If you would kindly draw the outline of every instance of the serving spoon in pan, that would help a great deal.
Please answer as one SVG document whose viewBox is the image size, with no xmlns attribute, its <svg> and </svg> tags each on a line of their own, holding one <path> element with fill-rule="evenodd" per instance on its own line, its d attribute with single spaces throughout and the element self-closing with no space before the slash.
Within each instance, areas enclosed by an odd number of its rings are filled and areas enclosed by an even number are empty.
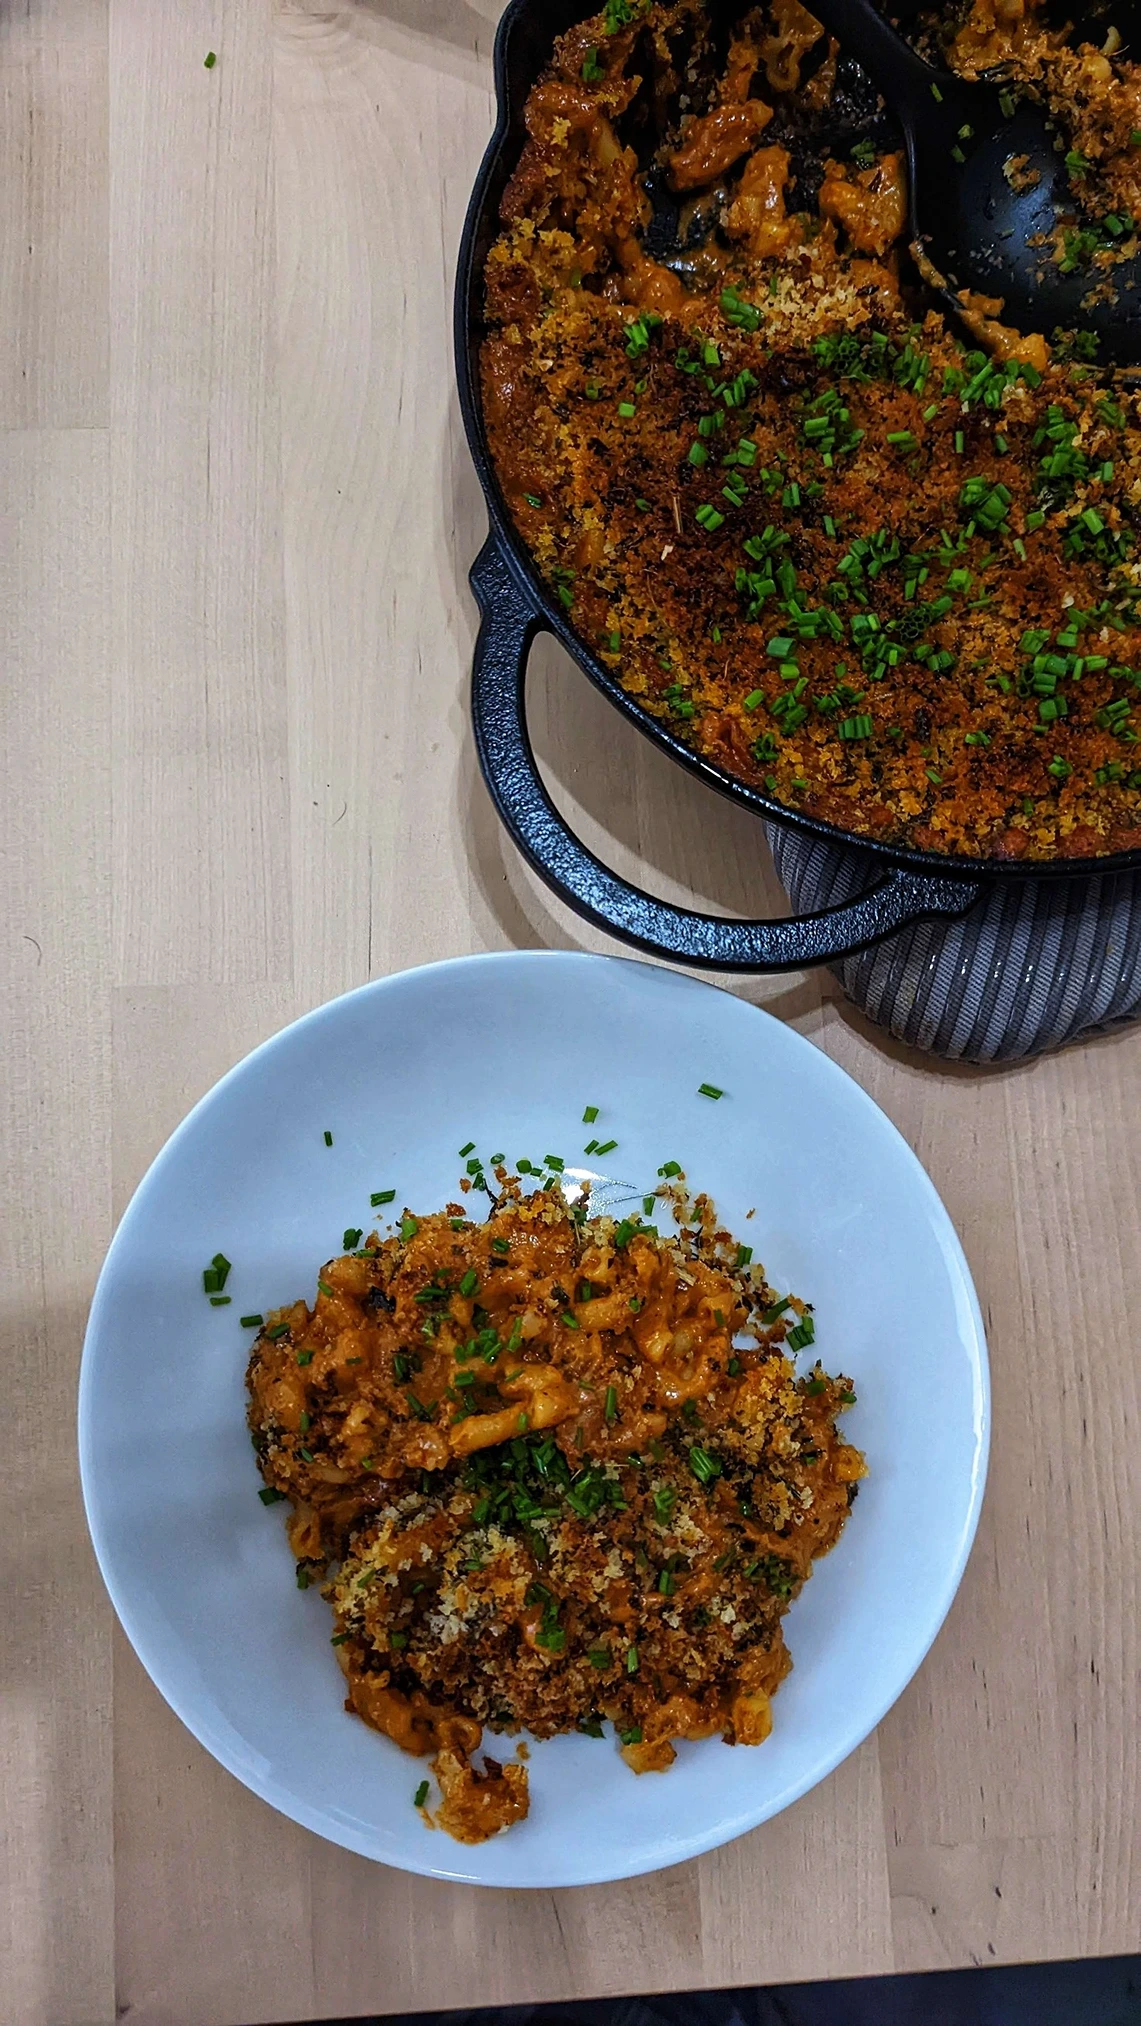
<svg viewBox="0 0 1141 2026">
<path fill-rule="evenodd" d="M 911 239 L 944 285 L 941 291 L 953 312 L 962 310 L 956 292 L 962 288 L 1002 300 L 1001 321 L 1021 331 L 1086 330 L 1097 335 L 1100 358 L 1120 364 L 1141 363 L 1141 258 L 1135 256 L 1107 266 L 1090 264 L 1090 238 L 1072 241 L 1070 256 L 1054 257 L 1060 227 L 1081 231 L 1086 222 L 1078 213 L 1066 160 L 1044 109 L 994 83 L 968 81 L 933 67 L 917 55 L 869 0 L 809 0 L 814 15 L 864 69 L 903 130 L 908 155 Z M 1098 243 L 1128 242 L 1132 221 L 1111 216 L 1098 229 Z"/>
</svg>

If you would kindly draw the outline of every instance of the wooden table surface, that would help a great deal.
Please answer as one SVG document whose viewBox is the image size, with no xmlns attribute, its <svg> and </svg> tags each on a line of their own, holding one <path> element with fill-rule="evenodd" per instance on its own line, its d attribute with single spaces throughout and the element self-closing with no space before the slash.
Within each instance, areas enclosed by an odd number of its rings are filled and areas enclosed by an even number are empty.
<svg viewBox="0 0 1141 2026">
<path fill-rule="evenodd" d="M 75 1385 L 86 1306 L 114 1222 L 147 1164 L 192 1101 L 254 1044 L 294 1016 L 372 975 L 471 949 L 607 946 L 553 903 L 506 846 L 477 774 L 465 706 L 475 615 L 464 577 L 485 525 L 458 420 L 448 339 L 450 277 L 467 194 L 491 122 L 490 53 L 498 0 L 14 0 L 0 12 L 0 255 L 4 757 L 3 1353 L 9 1426 L 0 1491 L 7 1599 L 0 1617 L 0 2015 L 14 2026 L 227 2026 L 364 2012 L 822 1977 L 1132 1950 L 1139 1945 L 1138 1570 L 1141 1470 L 1137 1326 L 1140 1031 L 1002 1073 L 943 1069 L 892 1047 L 846 1005 L 829 975 L 732 983 L 840 1060 L 895 1120 L 930 1171 L 963 1236 L 988 1320 L 996 1392 L 992 1475 L 976 1549 L 949 1622 L 917 1679 L 866 1746 L 784 1817 L 700 1862 L 622 1887 L 497 1895 L 405 1877 L 338 1850 L 279 1818 L 206 1757 L 157 1696 L 115 1625 L 86 1540 L 73 1445 Z M 550 649 L 537 653 L 530 698 L 537 745 L 557 799 L 609 861 L 668 895 L 753 912 L 780 905 L 755 822 L 681 777 Z"/>
</svg>

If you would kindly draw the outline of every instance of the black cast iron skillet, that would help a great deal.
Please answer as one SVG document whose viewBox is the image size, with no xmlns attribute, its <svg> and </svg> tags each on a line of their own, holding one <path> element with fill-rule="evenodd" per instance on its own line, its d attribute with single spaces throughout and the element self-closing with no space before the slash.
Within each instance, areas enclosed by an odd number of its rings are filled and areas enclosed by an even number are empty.
<svg viewBox="0 0 1141 2026">
<path fill-rule="evenodd" d="M 580 639 L 545 585 L 510 517 L 489 454 L 481 407 L 479 356 L 483 335 L 484 262 L 499 229 L 499 204 L 525 138 L 523 111 L 529 91 L 550 59 L 555 38 L 588 13 L 591 0 L 510 0 L 499 26 L 494 57 L 499 119 L 474 187 L 460 247 L 455 298 L 455 348 L 461 414 L 490 517 L 489 536 L 470 574 L 481 616 L 472 677 L 472 712 L 479 760 L 496 809 L 523 856 L 561 899 L 594 924 L 652 954 L 695 966 L 738 971 L 776 971 L 835 961 L 927 918 L 963 916 L 996 880 L 1054 878 L 1141 867 L 1141 850 L 1098 859 L 1053 860 L 1040 866 L 994 859 L 957 859 L 935 853 L 895 849 L 789 810 L 688 749 L 634 700 Z M 880 868 L 868 889 L 842 905 L 812 915 L 734 922 L 670 905 L 621 880 L 584 847 L 555 809 L 537 771 L 526 724 L 525 677 L 531 643 L 541 630 L 554 633 L 593 682 L 643 733 L 689 771 L 766 819 L 862 852 Z"/>
</svg>

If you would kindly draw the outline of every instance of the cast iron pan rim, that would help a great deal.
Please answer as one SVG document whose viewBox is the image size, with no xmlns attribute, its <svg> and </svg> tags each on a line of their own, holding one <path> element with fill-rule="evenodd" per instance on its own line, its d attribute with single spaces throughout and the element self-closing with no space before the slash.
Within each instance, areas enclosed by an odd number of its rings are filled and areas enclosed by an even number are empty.
<svg viewBox="0 0 1141 2026">
<path fill-rule="evenodd" d="M 1111 854 L 1040 861 L 961 856 L 895 846 L 788 808 L 691 750 L 637 703 L 592 652 L 567 619 L 542 578 L 510 515 L 487 443 L 480 392 L 478 354 L 483 325 L 482 295 L 483 265 L 475 259 L 481 229 L 498 222 L 487 217 L 494 177 L 509 136 L 512 110 L 506 59 L 507 43 L 514 21 L 543 0 L 509 0 L 496 34 L 494 61 L 497 119 L 472 191 L 459 250 L 454 305 L 454 349 L 460 408 L 469 447 L 499 548 L 537 612 L 588 678 L 643 735 L 699 780 L 757 815 L 841 849 L 866 853 L 883 863 L 929 875 L 1008 881 L 1089 877 L 1141 868 L 1141 848 Z"/>
</svg>

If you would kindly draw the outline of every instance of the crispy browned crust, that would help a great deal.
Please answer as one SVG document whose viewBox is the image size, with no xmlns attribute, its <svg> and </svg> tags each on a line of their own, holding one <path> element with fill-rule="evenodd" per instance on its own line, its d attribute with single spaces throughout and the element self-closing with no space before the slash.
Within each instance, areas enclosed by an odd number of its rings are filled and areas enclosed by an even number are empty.
<svg viewBox="0 0 1141 2026">
<path fill-rule="evenodd" d="M 659 94 L 679 48 L 702 49 L 698 0 L 651 6 L 611 37 L 601 15 L 573 32 L 529 102 L 529 140 L 504 204 L 504 230 L 489 255 L 482 392 L 491 447 L 512 514 L 581 636 L 641 704 L 709 760 L 798 810 L 864 836 L 943 853 L 1036 860 L 1132 850 L 1141 838 L 1141 766 L 1133 707 L 1141 681 L 1140 575 L 1135 544 L 1141 497 L 1141 410 L 1137 395 L 1035 339 L 1017 340 L 980 304 L 977 326 L 988 351 L 968 352 L 933 311 L 918 325 L 900 294 L 891 243 L 903 218 L 900 159 L 825 164 L 820 213 L 786 214 L 787 155 L 761 120 L 754 152 L 739 160 L 741 88 L 774 97 L 758 55 L 772 24 L 748 22 L 706 113 L 663 154 L 687 189 L 705 152 L 722 223 L 682 283 L 644 255 L 639 238 L 648 211 L 634 156 L 615 131 L 649 61 Z M 835 438 L 818 429 L 822 401 L 845 411 Z M 584 49 L 602 75 L 583 81 Z"/>
<path fill-rule="evenodd" d="M 798 1381 L 784 1342 L 793 1325 L 811 1338 L 803 1303 L 790 1299 L 765 1320 L 774 1293 L 701 1201 L 678 1204 L 679 1232 L 670 1238 L 601 1218 L 578 1223 L 555 1190 L 522 1199 L 506 1177 L 505 1194 L 485 1225 L 444 1214 L 404 1222 L 407 1233 L 323 1266 L 313 1309 L 301 1302 L 270 1317 L 249 1362 L 250 1422 L 266 1484 L 292 1502 L 289 1529 L 303 1582 L 325 1575 L 350 1708 L 413 1754 L 434 1755 L 453 1795 L 449 1815 L 489 1834 L 526 1809 L 526 1781 L 510 1769 L 487 1782 L 469 1774 L 483 1728 L 527 1727 L 540 1738 L 611 1718 L 634 1770 L 664 1769 L 674 1757 L 672 1739 L 722 1733 L 730 1742 L 757 1743 L 769 1732 L 768 1700 L 791 1664 L 780 1624 L 790 1601 L 843 1526 L 864 1462 L 837 1434 L 836 1415 L 852 1397 L 850 1382 L 816 1370 Z"/>
</svg>

